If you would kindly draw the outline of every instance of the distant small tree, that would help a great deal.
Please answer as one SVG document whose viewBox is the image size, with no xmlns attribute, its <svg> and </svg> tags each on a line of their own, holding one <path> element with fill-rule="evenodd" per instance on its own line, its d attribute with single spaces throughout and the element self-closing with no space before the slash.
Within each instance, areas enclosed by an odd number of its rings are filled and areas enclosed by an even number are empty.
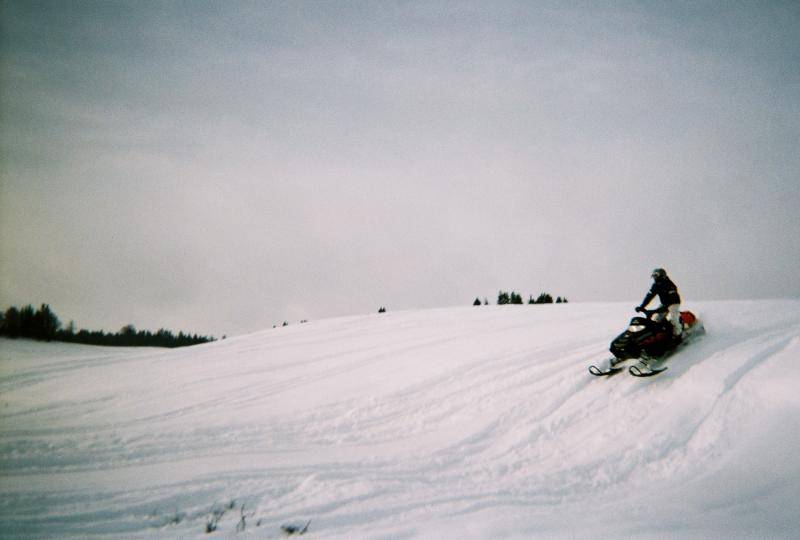
<svg viewBox="0 0 800 540">
<path fill-rule="evenodd" d="M 481 306 L 482 304 L 480 298 L 476 297 L 475 301 L 473 302 L 473 306 Z"/>
<path fill-rule="evenodd" d="M 546 304 L 553 303 L 553 299 L 552 296 L 547 293 L 542 292 L 537 298 L 536 301 L 537 304 Z"/>
<path fill-rule="evenodd" d="M 519 305 L 523 304 L 522 296 L 521 295 L 517 293 L 512 291 L 511 295 L 510 296 L 510 303 L 512 304 Z"/>
<path fill-rule="evenodd" d="M 504 291 L 500 291 L 498 295 L 497 305 L 506 305 L 510 303 L 510 294 Z"/>
<path fill-rule="evenodd" d="M 384 313 L 386 312 L 386 308 L 384 307 L 380 307 L 378 313 Z"/>
<path fill-rule="evenodd" d="M 487 298 L 484 298 L 484 305 L 489 305 L 489 302 Z"/>
</svg>

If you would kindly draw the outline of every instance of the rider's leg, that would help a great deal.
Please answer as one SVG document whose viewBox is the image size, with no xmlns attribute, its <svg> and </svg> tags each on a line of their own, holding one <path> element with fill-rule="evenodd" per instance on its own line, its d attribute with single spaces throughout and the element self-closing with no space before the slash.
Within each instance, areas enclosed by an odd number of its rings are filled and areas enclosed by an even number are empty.
<svg viewBox="0 0 800 540">
<path fill-rule="evenodd" d="M 680 304 L 673 304 L 669 306 L 668 305 L 669 319 L 672 324 L 674 335 L 682 335 L 682 325 L 680 321 Z"/>
</svg>

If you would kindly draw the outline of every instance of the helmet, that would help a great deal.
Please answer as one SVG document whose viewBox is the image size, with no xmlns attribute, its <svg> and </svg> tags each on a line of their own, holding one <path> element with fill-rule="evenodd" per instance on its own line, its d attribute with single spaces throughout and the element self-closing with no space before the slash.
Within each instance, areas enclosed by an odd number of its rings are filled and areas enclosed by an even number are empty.
<svg viewBox="0 0 800 540">
<path fill-rule="evenodd" d="M 651 276 L 654 280 L 657 280 L 662 279 L 666 277 L 666 271 L 662 268 L 657 268 L 652 271 Z"/>
</svg>

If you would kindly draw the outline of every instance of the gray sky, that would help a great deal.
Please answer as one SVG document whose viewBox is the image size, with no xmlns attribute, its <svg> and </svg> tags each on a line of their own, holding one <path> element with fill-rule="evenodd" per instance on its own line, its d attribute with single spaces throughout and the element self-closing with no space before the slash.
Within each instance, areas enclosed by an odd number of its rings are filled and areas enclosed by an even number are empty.
<svg viewBox="0 0 800 540">
<path fill-rule="evenodd" d="M 2 2 L 0 254 L 0 304 L 47 303 L 63 318 L 85 328 L 162 327 L 233 336 L 280 322 L 377 311 L 469 304 L 477 296 L 495 299 L 498 289 L 565 295 L 573 301 L 642 300 L 652 267 L 664 266 L 678 284 L 686 304 L 694 300 L 800 296 L 800 2 L 24 2 Z"/>
</svg>

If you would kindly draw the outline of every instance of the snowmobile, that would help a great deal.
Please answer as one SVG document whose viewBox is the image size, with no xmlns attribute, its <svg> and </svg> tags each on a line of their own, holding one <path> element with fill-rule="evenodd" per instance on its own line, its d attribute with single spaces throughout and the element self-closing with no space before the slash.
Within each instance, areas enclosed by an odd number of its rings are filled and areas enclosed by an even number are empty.
<svg viewBox="0 0 800 540">
<path fill-rule="evenodd" d="M 683 333 L 679 336 L 674 335 L 673 326 L 665 317 L 659 320 L 655 317 L 661 310 L 643 310 L 645 317 L 637 316 L 632 318 L 626 330 L 617 336 L 611 343 L 609 349 L 614 356 L 607 361 L 608 366 L 604 369 L 594 365 L 589 366 L 590 374 L 597 376 L 611 376 L 624 369 L 620 364 L 633 359 L 639 360 L 636 364 L 629 367 L 629 374 L 639 377 L 650 377 L 668 369 L 661 366 L 663 361 L 696 337 L 704 333 L 704 327 L 697 317 L 690 311 L 680 311 L 680 318 Z"/>
</svg>

